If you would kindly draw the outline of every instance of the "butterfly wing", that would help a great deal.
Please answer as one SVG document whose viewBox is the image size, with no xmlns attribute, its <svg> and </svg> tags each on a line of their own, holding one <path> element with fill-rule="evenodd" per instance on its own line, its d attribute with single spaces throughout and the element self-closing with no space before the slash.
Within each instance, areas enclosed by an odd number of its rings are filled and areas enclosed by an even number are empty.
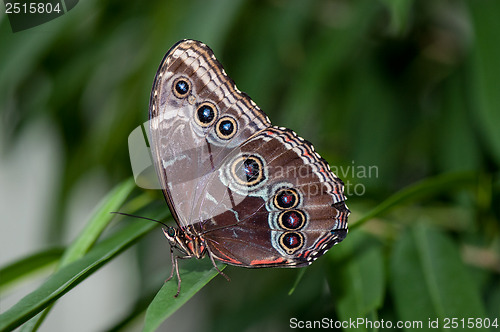
<svg viewBox="0 0 500 332">
<path fill-rule="evenodd" d="M 229 155 L 217 174 L 212 174 L 206 186 L 207 195 L 211 195 L 211 188 L 217 188 L 220 181 L 227 186 L 228 195 L 238 202 L 221 214 L 205 220 L 198 227 L 212 255 L 217 259 L 233 265 L 252 267 L 275 266 L 303 266 L 311 263 L 334 245 L 344 239 L 347 233 L 347 220 L 349 211 L 345 204 L 342 181 L 331 172 L 329 166 L 314 150 L 313 146 L 290 130 L 284 128 L 270 127 L 260 132 L 242 144 L 236 152 Z"/>
<path fill-rule="evenodd" d="M 167 202 L 178 224 L 182 227 L 190 225 L 205 239 L 210 255 L 229 264 L 251 267 L 272 266 L 301 266 L 309 264 L 346 236 L 348 211 L 344 203 L 343 184 L 329 169 L 328 165 L 314 150 L 311 144 L 285 128 L 272 127 L 267 117 L 246 94 L 239 91 L 207 46 L 197 41 L 187 40 L 178 43 L 165 55 L 155 78 L 150 103 L 150 143 L 154 162 Z"/>
<path fill-rule="evenodd" d="M 199 210 L 197 203 L 206 197 L 204 190 L 208 178 L 219 169 L 221 164 L 228 154 L 254 134 L 270 125 L 268 118 L 247 95 L 239 91 L 232 80 L 226 74 L 222 66 L 216 59 L 211 50 L 203 43 L 192 40 L 184 40 L 173 46 L 165 56 L 157 72 L 153 85 L 149 107 L 150 129 L 150 143 L 153 159 L 165 198 L 174 217 L 180 226 L 190 225 L 201 221 L 195 211 Z M 230 204 L 222 199 L 213 198 L 204 201 L 206 211 L 212 211 L 216 215 L 222 213 L 224 204 Z M 226 191 L 220 187 L 215 191 Z"/>
</svg>

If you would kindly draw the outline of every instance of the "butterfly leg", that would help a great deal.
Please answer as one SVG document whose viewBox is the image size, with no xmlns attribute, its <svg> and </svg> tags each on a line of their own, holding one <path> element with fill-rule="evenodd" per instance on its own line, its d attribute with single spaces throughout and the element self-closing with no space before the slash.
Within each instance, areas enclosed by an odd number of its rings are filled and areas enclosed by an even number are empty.
<svg viewBox="0 0 500 332">
<path fill-rule="evenodd" d="M 191 256 L 175 256 L 175 267 L 176 273 L 178 280 L 178 286 L 177 293 L 174 295 L 175 299 L 179 295 L 181 287 L 181 281 L 182 281 L 180 276 L 179 269 L 178 259 L 188 259 L 193 257 Z M 173 271 L 172 272 L 173 274 Z"/>
<path fill-rule="evenodd" d="M 218 272 L 220 274 L 225 277 L 228 282 L 229 282 L 232 280 L 218 268 L 215 262 L 213 257 L 209 251 L 208 257 L 209 256 L 213 265 Z"/>
<path fill-rule="evenodd" d="M 178 265 L 178 260 L 179 256 L 175 256 L 174 262 L 175 261 L 174 265 L 175 267 L 176 273 L 178 280 L 178 285 L 177 292 L 174 296 L 174 298 L 178 297 L 179 293 L 180 293 L 181 285 L 181 280 L 182 282 L 180 275 Z M 173 274 L 173 268 L 172 270 L 172 274 Z M 170 276 L 172 277 L 172 275 Z"/>
<path fill-rule="evenodd" d="M 172 279 L 174 274 L 174 270 L 175 270 L 178 281 L 178 286 L 177 293 L 173 296 L 177 298 L 180 293 L 181 285 L 182 278 L 180 277 L 178 259 L 185 259 L 192 258 L 192 256 L 178 256 L 173 254 L 173 248 L 171 248 L 172 269 L 170 276 L 164 281 L 167 282 Z"/>
<path fill-rule="evenodd" d="M 164 281 L 167 282 L 173 278 L 174 271 L 176 267 L 177 264 L 173 253 L 173 248 L 171 247 L 170 249 L 172 265 L 172 268 L 170 276 Z"/>
</svg>

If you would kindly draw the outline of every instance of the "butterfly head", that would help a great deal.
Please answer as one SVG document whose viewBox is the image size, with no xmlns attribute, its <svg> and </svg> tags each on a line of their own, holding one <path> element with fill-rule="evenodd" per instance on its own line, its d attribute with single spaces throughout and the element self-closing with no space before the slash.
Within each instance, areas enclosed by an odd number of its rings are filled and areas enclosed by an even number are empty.
<svg viewBox="0 0 500 332">
<path fill-rule="evenodd" d="M 178 230 L 172 227 L 168 226 L 166 227 L 168 228 L 163 228 L 163 232 L 165 236 L 169 242 L 172 247 L 177 247 L 178 239 Z"/>
</svg>

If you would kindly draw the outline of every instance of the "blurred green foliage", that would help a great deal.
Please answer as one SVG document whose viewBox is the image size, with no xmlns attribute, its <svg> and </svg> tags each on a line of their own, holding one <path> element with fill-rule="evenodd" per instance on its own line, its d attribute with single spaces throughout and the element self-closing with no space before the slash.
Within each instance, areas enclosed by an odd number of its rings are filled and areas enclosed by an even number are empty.
<svg viewBox="0 0 500 332">
<path fill-rule="evenodd" d="M 248 93 L 276 125 L 289 127 L 311 142 L 344 181 L 351 213 L 350 224 L 355 225 L 345 241 L 308 269 L 291 296 L 287 295 L 299 271 L 286 269 L 252 270 L 230 267 L 224 271 L 233 278 L 231 284 L 218 276 L 196 295 L 203 304 L 203 330 L 288 330 L 291 316 L 303 320 L 365 318 L 373 320 L 423 320 L 439 318 L 500 317 L 500 236 L 499 232 L 500 100 L 500 45 L 498 41 L 500 2 L 493 0 L 397 0 L 245 1 L 241 0 L 183 1 L 105 1 L 85 0 L 60 18 L 29 30 L 12 34 L 5 14 L 0 20 L 0 97 L 2 158 L 8 158 L 25 127 L 41 119 L 50 122 L 60 145 L 63 165 L 55 190 L 52 213 L 39 237 L 45 249 L 65 245 L 66 218 L 74 186 L 92 172 L 104 172 L 108 189 L 131 176 L 127 139 L 130 132 L 147 118 L 149 95 L 155 72 L 165 52 L 179 39 L 190 38 L 200 40 L 210 46 L 240 89 Z M 137 297 L 135 307 L 114 327 L 119 331 L 144 312 L 162 283 L 147 277 L 151 274 L 169 275 L 163 260 L 148 268 L 141 263 L 150 253 L 142 241 L 135 248 L 139 262 L 140 288 L 130 294 Z M 152 202 L 152 195 L 136 188 L 126 211 L 142 211 L 144 216 L 167 206 Z M 100 236 L 101 228 L 90 237 L 75 259 L 85 254 Z M 86 255 L 89 265 L 80 260 L 73 266 L 101 266 Z M 136 242 L 138 236 L 129 235 L 126 245 Z M 29 272 L 18 264 L 14 266 L 21 275 Z M 55 261 L 54 251 L 50 251 L 46 263 Z M 372 167 L 373 173 L 361 173 L 362 168 Z M 110 221 L 101 216 L 100 228 Z"/>
</svg>

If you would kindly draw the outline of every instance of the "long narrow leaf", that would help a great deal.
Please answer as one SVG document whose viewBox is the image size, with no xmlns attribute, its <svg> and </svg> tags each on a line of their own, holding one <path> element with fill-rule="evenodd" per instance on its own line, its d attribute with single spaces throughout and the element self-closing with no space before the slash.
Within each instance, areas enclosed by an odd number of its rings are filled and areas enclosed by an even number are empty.
<svg viewBox="0 0 500 332">
<path fill-rule="evenodd" d="M 194 259 L 190 261 L 182 262 L 180 270 L 180 274 L 182 279 L 182 287 L 178 298 L 173 298 L 177 291 L 177 281 L 175 278 L 165 283 L 149 306 L 146 313 L 145 324 L 143 332 L 154 331 L 160 326 L 162 322 L 170 316 L 191 298 L 204 286 L 219 273 L 215 270 L 210 260 L 207 258 L 201 261 Z M 220 271 L 224 269 L 226 265 L 218 265 Z"/>
<path fill-rule="evenodd" d="M 354 229 L 360 226 L 365 222 L 380 215 L 387 212 L 391 209 L 403 203 L 416 200 L 423 197 L 429 197 L 429 196 L 437 193 L 449 191 L 453 188 L 461 188 L 470 186 L 477 182 L 477 175 L 473 172 L 461 172 L 457 173 L 450 173 L 437 176 L 433 178 L 427 179 L 407 187 L 401 190 L 388 198 L 376 207 L 352 224 L 351 229 Z"/>
<path fill-rule="evenodd" d="M 63 266 L 83 256 L 92 246 L 97 240 L 114 216 L 109 212 L 117 211 L 123 204 L 125 200 L 130 194 L 135 185 L 133 179 L 128 179 L 117 186 L 102 200 L 87 224 L 84 230 L 80 234 L 78 238 L 70 245 L 64 254 L 60 264 Z"/>
<path fill-rule="evenodd" d="M 16 328 L 48 306 L 94 272 L 100 267 L 111 259 L 116 256 L 158 225 L 151 223 L 132 223 L 105 240 L 95 246 L 88 254 L 74 262 L 64 267 L 55 273 L 44 283 L 37 289 L 23 298 L 15 305 L 0 316 L 0 331 Z"/>
<path fill-rule="evenodd" d="M 64 252 L 62 248 L 50 248 L 26 257 L 0 269 L 0 294 L 7 287 L 23 278 L 25 278 L 37 273 L 42 269 L 44 269 L 58 262 Z"/>
<path fill-rule="evenodd" d="M 296 288 L 297 288 L 305 273 L 307 269 L 305 268 L 303 268 L 298 271 L 296 278 L 292 287 L 289 291 L 288 294 L 290 296 L 294 293 Z"/>
<path fill-rule="evenodd" d="M 460 258 L 458 249 L 446 235 L 422 224 L 418 224 L 403 234 L 395 246 L 391 260 L 391 280 L 392 292 L 399 320 L 410 321 L 422 321 L 425 328 L 430 320 L 439 319 L 439 328 L 443 328 L 444 318 L 453 318 L 484 317 L 485 310 L 481 302 L 481 297 L 478 286 L 468 272 Z"/>
<path fill-rule="evenodd" d="M 117 186 L 101 201 L 95 210 L 85 228 L 78 237 L 65 251 L 60 261 L 59 268 L 63 267 L 83 256 L 94 244 L 111 221 L 113 216 L 110 212 L 116 211 L 125 201 L 130 194 L 134 187 L 134 183 L 133 179 L 128 179 Z M 22 332 L 29 332 L 36 331 L 45 319 L 52 307 L 48 306 L 42 314 L 34 317 L 30 323 L 23 326 Z"/>
</svg>

